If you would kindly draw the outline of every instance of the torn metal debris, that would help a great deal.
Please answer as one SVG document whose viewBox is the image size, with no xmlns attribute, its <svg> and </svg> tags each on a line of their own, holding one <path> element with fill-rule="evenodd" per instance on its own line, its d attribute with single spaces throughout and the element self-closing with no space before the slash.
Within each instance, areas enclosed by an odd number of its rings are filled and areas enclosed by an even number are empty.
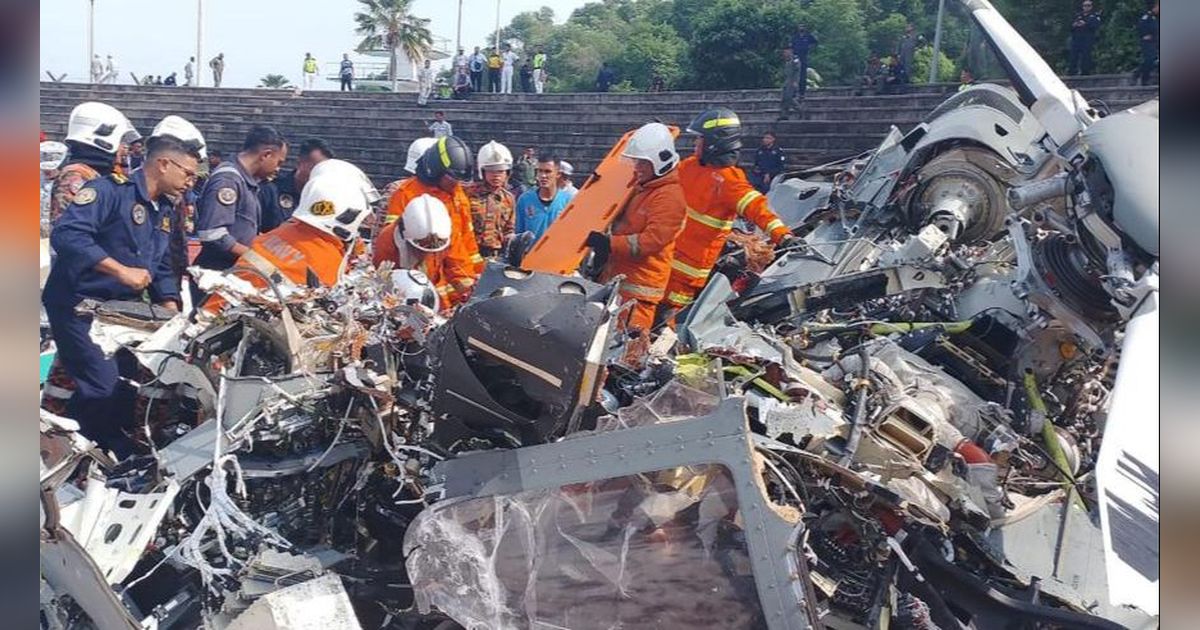
<svg viewBox="0 0 1200 630">
<path fill-rule="evenodd" d="M 733 237 L 703 292 L 649 346 L 642 364 L 628 365 L 615 285 L 490 263 L 468 302 L 447 317 L 397 287 L 390 268 L 351 258 L 343 279 L 332 287 L 256 286 L 232 275 L 196 269 L 199 286 L 220 296 L 223 308 L 172 317 L 137 304 L 84 303 L 103 350 L 122 358 L 123 378 L 137 387 L 136 417 L 125 429 L 140 452 L 118 462 L 81 435 L 77 423 L 45 411 L 41 415 L 41 605 L 46 628 L 709 628 L 1113 628 L 1157 627 L 1158 560 L 1157 367 L 1158 360 L 1157 117 L 1153 106 L 1098 118 L 983 0 L 965 3 L 1012 74 L 1012 88 L 983 85 L 957 93 L 906 135 L 894 129 L 876 151 L 775 179 L 769 198 L 801 243 L 773 254 L 748 233 Z"/>
</svg>

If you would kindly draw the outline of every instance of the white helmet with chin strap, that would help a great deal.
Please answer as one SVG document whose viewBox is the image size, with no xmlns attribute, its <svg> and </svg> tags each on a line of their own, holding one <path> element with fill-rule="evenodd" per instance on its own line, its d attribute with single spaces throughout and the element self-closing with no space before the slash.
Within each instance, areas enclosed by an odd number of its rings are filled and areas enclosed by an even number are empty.
<svg viewBox="0 0 1200 630">
<path fill-rule="evenodd" d="M 647 160 L 653 165 L 653 170 L 656 177 L 660 177 L 666 174 L 676 167 L 679 161 L 679 157 L 675 149 L 675 141 L 668 127 L 662 123 L 652 122 L 644 125 L 634 132 L 622 153 L 624 157 Z"/>
<path fill-rule="evenodd" d="M 505 145 L 493 140 L 482 146 L 478 152 L 476 161 L 481 178 L 485 171 L 498 170 L 511 170 L 513 165 L 513 158 L 511 153 Z"/>
<path fill-rule="evenodd" d="M 449 246 L 452 229 L 449 213 L 442 201 L 428 194 L 422 194 L 409 202 L 404 209 L 400 224 L 394 234 L 395 241 L 397 248 L 403 250 L 405 243 L 423 252 L 432 253 L 444 250 Z"/>
<path fill-rule="evenodd" d="M 307 224 L 347 242 L 357 236 L 359 226 L 371 213 L 371 204 L 380 197 L 360 169 L 345 161 L 331 159 L 320 163 L 314 167 L 309 180 L 304 187 L 292 218 Z"/>
<path fill-rule="evenodd" d="M 152 129 L 151 138 L 167 136 L 177 139 L 190 151 L 195 150 L 202 161 L 207 158 L 205 139 L 199 130 L 187 120 L 177 115 L 167 115 Z"/>
<path fill-rule="evenodd" d="M 415 140 L 410 144 L 406 156 L 405 171 L 415 176 L 416 172 L 417 162 L 427 149 L 437 142 L 436 138 L 430 137 L 423 137 Z"/>
<path fill-rule="evenodd" d="M 93 147 L 110 154 L 116 153 L 126 133 L 132 130 L 132 126 L 124 114 L 110 105 L 98 102 L 85 102 L 75 107 L 70 114 L 65 140 Z"/>
</svg>

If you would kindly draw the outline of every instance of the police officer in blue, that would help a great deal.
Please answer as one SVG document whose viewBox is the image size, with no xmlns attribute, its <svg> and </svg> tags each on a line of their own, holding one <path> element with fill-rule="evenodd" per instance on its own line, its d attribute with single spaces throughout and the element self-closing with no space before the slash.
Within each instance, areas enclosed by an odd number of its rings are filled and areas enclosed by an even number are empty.
<svg viewBox="0 0 1200 630">
<path fill-rule="evenodd" d="M 320 138 L 308 138 L 299 145 L 296 169 L 288 172 L 281 172 L 275 177 L 263 183 L 259 189 L 260 202 L 262 206 L 262 217 L 259 233 L 266 233 L 279 226 L 291 216 L 296 204 L 314 166 L 319 163 L 334 157 L 333 152 L 326 141 Z"/>
<path fill-rule="evenodd" d="M 120 383 L 117 365 L 89 338 L 92 316 L 74 312 L 81 300 L 140 300 L 146 291 L 153 303 L 177 312 L 181 305 L 178 281 L 171 269 L 169 242 L 177 212 L 171 199 L 178 199 L 194 183 L 204 147 L 204 138 L 192 124 L 179 117 L 171 115 L 158 124 L 147 141 L 144 165 L 127 176 L 116 173 L 86 183 L 55 224 L 50 240 L 58 255 L 41 296 L 58 350 L 58 358 L 78 386 L 68 406 L 68 414 L 80 423 L 83 434 L 122 457 L 132 452 L 132 442 L 122 430 L 132 425 L 132 393 Z"/>
<path fill-rule="evenodd" d="M 1067 74 L 1072 75 L 1080 74 L 1087 75 L 1092 74 L 1094 65 L 1092 52 L 1102 23 L 1100 12 L 1094 10 L 1093 0 L 1083 0 L 1080 12 L 1074 16 L 1071 24 Z"/>
<path fill-rule="evenodd" d="M 201 243 L 201 250 L 195 261 L 196 265 L 210 269 L 224 270 L 232 266 L 237 259 L 248 250 L 253 240 L 262 230 L 262 209 L 259 193 L 259 186 L 277 173 L 287 154 L 287 142 L 281 134 L 271 127 L 258 125 L 250 128 L 240 152 L 230 160 L 223 162 L 211 172 L 199 196 L 195 226 L 196 234 Z"/>
</svg>

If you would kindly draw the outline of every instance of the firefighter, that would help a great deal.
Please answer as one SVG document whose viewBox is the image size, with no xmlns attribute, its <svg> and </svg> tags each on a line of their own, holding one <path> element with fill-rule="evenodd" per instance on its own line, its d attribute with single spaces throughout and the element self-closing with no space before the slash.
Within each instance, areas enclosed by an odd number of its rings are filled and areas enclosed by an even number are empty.
<svg viewBox="0 0 1200 630">
<path fill-rule="evenodd" d="M 686 218 L 682 232 L 677 240 L 662 316 L 667 318 L 673 312 L 691 303 L 696 293 L 706 284 L 711 269 L 717 260 L 737 218 L 744 217 L 768 234 L 773 243 L 785 246 L 795 238 L 768 205 L 766 197 L 752 186 L 737 163 L 741 140 L 741 126 L 738 116 L 730 109 L 718 107 L 703 112 L 690 123 L 685 132 L 696 136 L 694 154 L 682 161 L 679 167 L 679 176 L 687 202 Z"/>
<path fill-rule="evenodd" d="M 278 227 L 255 238 L 250 247 L 234 264 L 234 273 L 240 268 L 251 268 L 279 283 L 296 286 L 325 287 L 335 285 L 342 277 L 359 235 L 359 227 L 370 214 L 372 205 L 381 198 L 365 174 L 351 163 L 337 159 L 328 159 L 314 166 L 291 217 Z M 265 288 L 266 282 L 256 273 L 238 274 L 257 286 Z M 223 301 L 210 298 L 204 309 L 214 313 L 223 305 Z"/>
<path fill-rule="evenodd" d="M 435 287 L 440 308 L 449 311 L 454 304 L 452 287 L 449 281 L 447 252 L 453 238 L 453 227 L 450 214 L 443 202 L 430 194 L 421 194 L 407 203 L 401 218 L 385 227 L 376 240 L 373 261 L 377 267 L 386 262 L 392 262 L 398 271 L 419 271 L 424 279 Z"/>
<path fill-rule="evenodd" d="M 85 102 L 75 107 L 70 114 L 65 141 L 68 153 L 51 187 L 49 219 L 52 223 L 59 218 L 85 183 L 113 173 L 122 140 L 133 129 L 124 114 L 112 106 L 98 102 Z"/>
<path fill-rule="evenodd" d="M 409 202 L 423 194 L 427 194 L 441 201 L 446 207 L 451 219 L 452 229 L 451 239 L 445 254 L 444 279 L 449 306 L 457 305 L 467 299 L 484 267 L 484 261 L 479 252 L 472 224 L 470 202 L 460 184 L 470 181 L 474 167 L 471 153 L 463 141 L 453 136 L 439 139 L 423 153 L 416 166 L 416 176 L 402 183 L 388 201 L 387 222 L 391 223 L 402 216 Z"/>
<path fill-rule="evenodd" d="M 505 146 L 495 141 L 491 141 L 480 148 L 476 160 L 481 181 L 470 184 L 465 189 L 471 204 L 472 222 L 481 255 L 491 257 L 498 255 L 509 237 L 515 232 L 515 197 L 508 187 L 509 176 L 513 165 L 512 155 Z"/>
<path fill-rule="evenodd" d="M 656 308 L 663 298 L 677 237 L 683 226 L 686 204 L 678 172 L 679 157 L 674 148 L 674 140 L 668 128 L 660 123 L 648 123 L 637 130 L 631 137 L 621 155 L 634 161 L 634 192 L 618 216 L 611 229 L 611 235 L 595 232 L 589 233 L 586 243 L 601 260 L 608 260 L 599 279 L 604 283 L 617 276 L 624 276 L 618 289 L 623 301 L 633 304 L 625 326 L 628 331 L 638 330 L 648 333 L 653 322 Z"/>
</svg>

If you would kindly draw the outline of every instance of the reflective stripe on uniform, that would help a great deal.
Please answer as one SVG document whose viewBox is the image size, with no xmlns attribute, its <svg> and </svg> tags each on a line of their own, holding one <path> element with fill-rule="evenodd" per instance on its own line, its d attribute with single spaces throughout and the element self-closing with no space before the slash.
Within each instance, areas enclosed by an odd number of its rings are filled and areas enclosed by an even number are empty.
<svg viewBox="0 0 1200 630">
<path fill-rule="evenodd" d="M 692 297 L 673 291 L 667 295 L 667 300 L 671 303 L 678 306 L 685 306 L 689 304 L 693 301 Z"/>
<path fill-rule="evenodd" d="M 395 214 L 385 214 L 384 219 L 385 225 L 396 221 L 401 215 Z"/>
<path fill-rule="evenodd" d="M 69 399 L 74 395 L 74 390 L 67 389 L 47 382 L 42 387 L 43 396 L 64 400 Z"/>
<path fill-rule="evenodd" d="M 762 193 L 756 190 L 750 190 L 737 202 L 737 211 L 738 215 L 742 215 L 747 205 L 756 199 L 763 196 Z"/>
<path fill-rule="evenodd" d="M 622 281 L 619 291 L 633 296 L 638 299 L 649 301 L 657 300 L 661 300 L 665 289 L 645 286 Z"/>
<path fill-rule="evenodd" d="M 438 142 L 438 148 L 442 165 L 446 168 L 449 168 L 452 163 L 448 154 L 446 143 L 446 137 L 442 137 Z"/>
<path fill-rule="evenodd" d="M 671 267 L 675 270 L 689 277 L 700 279 L 706 278 L 709 275 L 710 269 L 700 269 L 689 265 L 677 259 L 676 259 L 671 262 Z"/>
<path fill-rule="evenodd" d="M 740 124 L 739 118 L 734 117 L 728 117 L 724 118 L 716 118 L 705 121 L 703 124 L 703 129 L 710 129 L 714 128 Z"/>
<path fill-rule="evenodd" d="M 209 242 L 218 241 L 229 235 L 228 229 L 225 226 L 211 229 L 197 231 L 197 237 L 202 242 Z"/>
<path fill-rule="evenodd" d="M 485 262 L 483 257 L 479 254 L 473 254 L 470 261 L 477 264 L 481 264 Z"/>
<path fill-rule="evenodd" d="M 695 221 L 712 228 L 720 230 L 727 230 L 732 229 L 734 222 L 731 220 L 723 220 L 698 212 L 691 208 L 687 208 L 687 217 Z"/>
<path fill-rule="evenodd" d="M 638 234 L 633 234 L 628 236 L 628 240 L 631 256 L 635 258 L 640 257 L 640 243 Z"/>
<path fill-rule="evenodd" d="M 786 227 L 780 219 L 774 219 L 767 223 L 766 228 L 765 228 L 767 232 L 772 232 L 777 229 L 786 229 Z"/>
<path fill-rule="evenodd" d="M 238 261 L 246 264 L 257 270 L 265 275 L 277 284 L 281 284 L 285 286 L 295 286 L 294 282 L 283 274 L 276 265 L 254 250 L 252 249 L 245 252 Z"/>
</svg>

